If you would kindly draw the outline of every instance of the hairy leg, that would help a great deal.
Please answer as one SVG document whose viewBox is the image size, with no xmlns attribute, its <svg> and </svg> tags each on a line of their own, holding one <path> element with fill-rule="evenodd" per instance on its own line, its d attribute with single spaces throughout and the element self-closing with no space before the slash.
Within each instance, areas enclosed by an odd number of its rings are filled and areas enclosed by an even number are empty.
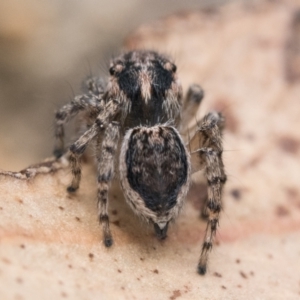
<svg viewBox="0 0 300 300">
<path fill-rule="evenodd" d="M 99 134 L 99 128 L 94 125 L 84 133 L 75 143 L 71 145 L 69 159 L 73 177 L 71 185 L 67 188 L 68 193 L 69 192 L 75 192 L 79 187 L 80 182 L 81 178 L 81 171 L 80 158 L 84 152 L 86 148 L 92 139 L 98 134 Z"/>
<path fill-rule="evenodd" d="M 104 78 L 100 77 L 92 76 L 88 76 L 83 82 L 82 87 L 82 91 L 83 89 L 84 93 L 87 93 L 98 96 L 98 97 L 102 97 L 104 93 L 107 82 Z"/>
<path fill-rule="evenodd" d="M 68 192 L 73 192 L 77 190 L 79 186 L 81 178 L 81 173 L 80 158 L 84 152 L 90 141 L 98 135 L 102 135 L 105 131 L 108 125 L 113 118 L 121 109 L 119 103 L 115 101 L 111 101 L 106 104 L 104 108 L 97 117 L 94 123 L 75 143 L 71 145 L 70 150 L 70 154 L 69 158 L 73 177 L 71 185 L 67 188 Z"/>
<path fill-rule="evenodd" d="M 110 247 L 113 242 L 112 236 L 110 231 L 108 211 L 108 191 L 110 183 L 113 178 L 114 172 L 114 162 L 115 156 L 117 149 L 119 137 L 120 126 L 118 122 L 111 122 L 105 131 L 104 138 L 101 144 L 101 139 L 98 139 L 97 148 L 98 175 L 98 191 L 97 195 L 98 207 L 98 212 L 99 220 L 103 230 L 103 237 L 104 243 L 106 247 Z"/>
<path fill-rule="evenodd" d="M 67 123 L 81 111 L 88 110 L 90 114 L 94 114 L 96 116 L 99 114 L 104 105 L 103 99 L 92 95 L 80 95 L 82 96 L 77 96 L 69 103 L 65 105 L 56 112 L 55 117 L 55 140 L 56 138 L 53 154 L 58 158 L 63 155 L 64 151 L 64 125 Z"/>
<path fill-rule="evenodd" d="M 222 190 L 225 183 L 226 179 L 222 157 L 223 148 L 222 145 L 222 130 L 224 126 L 224 119 L 222 115 L 215 112 L 213 112 L 208 114 L 199 122 L 197 131 L 192 140 L 194 144 L 198 142 L 199 148 L 192 152 L 193 158 L 195 160 L 195 153 L 198 157 L 199 165 L 205 166 L 205 176 L 207 180 L 208 188 L 208 198 L 205 205 L 204 214 L 207 215 L 207 226 L 198 266 L 198 273 L 204 275 L 206 272 L 209 253 L 212 248 L 214 238 L 216 233 L 220 212 L 222 208 Z"/>
</svg>

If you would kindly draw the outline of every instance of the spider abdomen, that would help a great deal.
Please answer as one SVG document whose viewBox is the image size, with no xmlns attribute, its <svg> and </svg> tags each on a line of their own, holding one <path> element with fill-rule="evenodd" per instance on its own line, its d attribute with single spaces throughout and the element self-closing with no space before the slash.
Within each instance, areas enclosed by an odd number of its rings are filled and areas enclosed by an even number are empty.
<svg viewBox="0 0 300 300">
<path fill-rule="evenodd" d="M 135 212 L 140 215 L 158 225 L 162 230 L 170 220 L 176 217 L 182 205 L 183 198 L 186 194 L 188 187 L 190 168 L 189 156 L 181 138 L 174 127 L 160 125 L 152 127 L 137 127 L 128 131 L 125 137 L 121 152 L 120 165 L 120 174 L 122 187 L 127 200 Z"/>
</svg>

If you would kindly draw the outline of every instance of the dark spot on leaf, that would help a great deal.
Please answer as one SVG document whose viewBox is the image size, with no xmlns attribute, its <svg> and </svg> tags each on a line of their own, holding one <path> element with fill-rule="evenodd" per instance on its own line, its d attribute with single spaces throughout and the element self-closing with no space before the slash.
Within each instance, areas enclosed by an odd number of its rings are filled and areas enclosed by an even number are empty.
<svg viewBox="0 0 300 300">
<path fill-rule="evenodd" d="M 284 217 L 290 214 L 289 210 L 285 207 L 282 205 L 278 205 L 276 208 L 276 215 L 280 217 Z"/>
<path fill-rule="evenodd" d="M 232 189 L 230 192 L 231 196 L 236 200 L 240 200 L 242 196 L 241 190 L 237 189 Z"/>
<path fill-rule="evenodd" d="M 25 203 L 23 201 L 23 200 L 17 197 L 17 198 L 14 199 L 21 204 Z"/>
<path fill-rule="evenodd" d="M 62 292 L 61 295 L 63 297 L 67 297 L 67 294 L 64 292 Z"/>
<path fill-rule="evenodd" d="M 6 258 L 2 258 L 2 261 L 7 264 L 11 264 L 11 261 L 10 260 Z"/>
<path fill-rule="evenodd" d="M 285 191 L 289 201 L 297 208 L 300 209 L 300 196 L 298 190 L 292 187 L 288 188 L 287 187 Z"/>
<path fill-rule="evenodd" d="M 279 138 L 278 143 L 277 141 L 279 148 L 285 152 L 292 154 L 296 154 L 298 152 L 300 145 L 300 141 L 295 139 L 296 138 L 286 136 L 282 136 L 284 137 Z"/>
<path fill-rule="evenodd" d="M 285 189 L 285 190 L 288 197 L 293 198 L 298 198 L 299 196 L 299 194 L 296 188 L 290 187 L 288 188 Z"/>
<path fill-rule="evenodd" d="M 172 300 L 174 300 L 181 296 L 181 294 L 180 290 L 174 290 L 172 296 L 169 298 Z"/>
<path fill-rule="evenodd" d="M 76 197 L 74 193 L 73 194 L 71 193 L 67 193 L 66 196 L 67 198 L 72 200 L 76 198 L 74 197 Z M 80 199 L 78 198 L 75 200 L 80 201 Z"/>
<path fill-rule="evenodd" d="M 242 278 L 246 279 L 249 277 L 246 275 L 247 274 L 242 271 L 239 272 Z"/>
<path fill-rule="evenodd" d="M 111 222 L 113 224 L 119 227 L 120 227 L 120 221 L 118 220 Z"/>
<path fill-rule="evenodd" d="M 299 9 L 297 9 L 293 12 L 290 24 L 288 28 L 288 37 L 285 43 L 285 47 L 283 49 L 285 50 L 284 55 L 284 66 L 285 76 L 286 80 L 291 83 L 295 83 L 300 79 L 299 64 L 299 49 L 300 33 L 299 26 L 300 22 L 300 18 Z"/>
<path fill-rule="evenodd" d="M 246 139 L 250 141 L 254 141 L 255 139 L 255 137 L 253 133 L 247 133 L 245 136 Z"/>
<path fill-rule="evenodd" d="M 260 153 L 259 155 L 257 155 L 251 158 L 248 161 L 243 167 L 243 169 L 247 169 L 255 167 L 260 163 L 263 157 Z"/>
<path fill-rule="evenodd" d="M 23 283 L 23 279 L 19 277 L 17 279 L 16 277 L 16 282 L 20 284 Z"/>
</svg>

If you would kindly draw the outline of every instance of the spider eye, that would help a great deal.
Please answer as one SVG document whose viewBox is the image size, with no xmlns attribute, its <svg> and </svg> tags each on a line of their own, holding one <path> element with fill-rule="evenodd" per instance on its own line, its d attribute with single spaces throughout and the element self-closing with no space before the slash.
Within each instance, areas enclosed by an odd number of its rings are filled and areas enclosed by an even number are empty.
<svg viewBox="0 0 300 300">
<path fill-rule="evenodd" d="M 111 76 L 115 75 L 116 71 L 115 73 L 115 68 L 113 66 L 109 68 L 109 71 L 110 75 L 113 75 Z"/>
<path fill-rule="evenodd" d="M 176 65 L 174 63 L 168 62 L 166 64 L 165 62 L 164 68 L 170 72 L 171 72 L 175 73 L 177 69 Z"/>
</svg>

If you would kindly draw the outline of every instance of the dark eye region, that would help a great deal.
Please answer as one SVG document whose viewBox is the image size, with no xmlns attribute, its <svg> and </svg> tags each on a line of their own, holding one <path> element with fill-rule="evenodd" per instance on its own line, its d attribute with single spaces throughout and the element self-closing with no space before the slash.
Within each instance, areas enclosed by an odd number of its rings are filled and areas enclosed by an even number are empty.
<svg viewBox="0 0 300 300">
<path fill-rule="evenodd" d="M 165 92 L 170 88 L 173 80 L 173 72 L 166 69 L 157 61 L 156 61 L 151 64 L 149 70 L 152 75 L 152 87 L 155 94 L 159 97 L 163 97 L 165 96 Z"/>
<path fill-rule="evenodd" d="M 151 91 L 152 97 L 159 98 L 164 97 L 167 90 L 170 89 L 173 79 L 173 70 L 168 70 L 163 67 L 159 61 L 153 61 L 149 63 L 134 64 L 129 62 L 125 63 L 121 72 L 117 73 L 112 70 L 109 72 L 113 72 L 117 79 L 119 84 L 120 89 L 131 99 L 133 99 L 139 96 L 141 89 L 141 85 L 145 76 L 146 76 L 148 81 L 150 81 Z"/>
<path fill-rule="evenodd" d="M 118 81 L 120 89 L 131 99 L 135 97 L 140 91 L 140 87 L 139 76 L 141 70 L 141 66 L 134 66 L 134 64 L 129 62 L 124 65 L 123 70 L 119 73 L 115 75 Z"/>
</svg>

